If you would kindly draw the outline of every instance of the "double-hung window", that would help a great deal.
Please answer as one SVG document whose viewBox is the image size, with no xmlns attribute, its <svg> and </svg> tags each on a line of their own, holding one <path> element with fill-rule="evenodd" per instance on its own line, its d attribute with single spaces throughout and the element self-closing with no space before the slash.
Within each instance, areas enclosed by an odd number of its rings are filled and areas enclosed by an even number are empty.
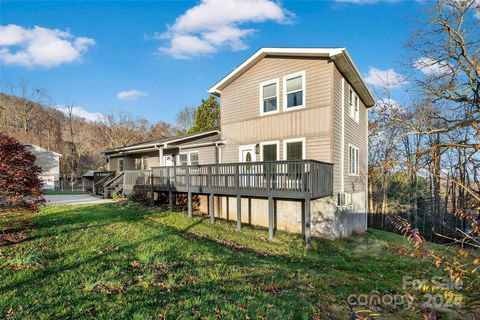
<svg viewBox="0 0 480 320">
<path fill-rule="evenodd" d="M 147 170 L 149 169 L 149 165 L 148 163 L 149 157 L 147 156 L 142 156 L 141 161 L 141 169 L 143 170 Z"/>
<path fill-rule="evenodd" d="M 273 80 L 265 81 L 260 84 L 260 115 L 264 115 L 278 112 L 278 106 L 279 86 L 279 82 L 278 78 Z"/>
<path fill-rule="evenodd" d="M 283 145 L 284 160 L 300 160 L 305 159 L 306 155 L 306 151 L 305 147 L 306 143 L 305 138 L 300 138 L 296 139 L 292 139 L 284 140 Z M 296 163 L 289 163 L 287 167 L 288 173 L 288 177 L 291 179 L 300 179 L 302 174 L 302 167 Z"/>
<path fill-rule="evenodd" d="M 190 151 L 189 156 L 190 165 L 199 165 L 199 153 L 197 152 L 191 152 Z"/>
<path fill-rule="evenodd" d="M 199 163 L 199 153 L 196 151 L 192 151 L 194 152 L 183 153 L 179 154 L 179 162 L 180 166 L 194 165 L 198 165 Z"/>
<path fill-rule="evenodd" d="M 358 96 L 355 91 L 351 88 L 349 90 L 349 99 L 350 113 L 350 117 L 357 122 L 359 121 L 359 105 L 360 101 Z"/>
<path fill-rule="evenodd" d="M 356 147 L 352 145 L 349 145 L 349 174 L 352 175 L 358 175 L 359 173 L 359 149 Z"/>
<path fill-rule="evenodd" d="M 305 71 L 300 72 L 288 75 L 283 78 L 283 92 L 284 90 L 283 100 L 284 110 L 293 110 L 303 108 L 305 107 Z"/>
<path fill-rule="evenodd" d="M 123 172 L 124 170 L 124 160 L 122 159 L 118 159 L 118 170 L 119 172 Z"/>
<path fill-rule="evenodd" d="M 183 154 L 179 154 L 179 162 L 180 166 L 187 166 L 188 164 L 188 154 L 186 153 L 181 153 Z"/>
</svg>

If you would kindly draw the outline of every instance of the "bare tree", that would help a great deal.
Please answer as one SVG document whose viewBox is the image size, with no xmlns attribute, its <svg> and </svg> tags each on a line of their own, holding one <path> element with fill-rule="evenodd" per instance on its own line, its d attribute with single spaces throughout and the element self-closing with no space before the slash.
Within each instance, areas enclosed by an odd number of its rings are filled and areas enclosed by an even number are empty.
<svg viewBox="0 0 480 320">
<path fill-rule="evenodd" d="M 183 107 L 185 108 L 180 109 L 176 116 L 175 123 L 175 129 L 176 129 L 178 133 L 185 134 L 189 132 L 189 131 L 193 126 L 195 119 L 196 111 L 197 109 L 193 107 Z"/>
</svg>

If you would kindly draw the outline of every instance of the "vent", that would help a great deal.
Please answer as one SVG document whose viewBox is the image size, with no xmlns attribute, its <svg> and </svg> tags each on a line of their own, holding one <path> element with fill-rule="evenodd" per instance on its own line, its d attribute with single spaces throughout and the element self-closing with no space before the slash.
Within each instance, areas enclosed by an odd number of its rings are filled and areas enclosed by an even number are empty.
<svg viewBox="0 0 480 320">
<path fill-rule="evenodd" d="M 350 206 L 351 204 L 352 196 L 351 198 L 351 193 L 339 193 L 338 196 L 338 206 Z"/>
</svg>

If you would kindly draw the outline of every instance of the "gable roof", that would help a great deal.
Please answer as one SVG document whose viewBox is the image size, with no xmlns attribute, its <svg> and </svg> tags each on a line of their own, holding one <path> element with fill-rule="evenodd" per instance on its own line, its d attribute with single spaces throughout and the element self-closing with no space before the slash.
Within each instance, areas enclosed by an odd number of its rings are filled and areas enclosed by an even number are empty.
<svg viewBox="0 0 480 320">
<path fill-rule="evenodd" d="M 371 107 L 375 105 L 376 101 L 350 56 L 345 48 L 262 48 L 254 54 L 207 91 L 212 95 L 220 96 L 222 90 L 249 69 L 265 57 L 269 56 L 322 57 L 329 58 L 333 60 L 340 71 L 348 80 L 367 107 Z"/>
<path fill-rule="evenodd" d="M 215 137 L 210 141 L 215 141 L 220 140 L 220 131 L 216 130 L 204 132 L 171 137 L 145 142 L 130 145 L 113 149 L 110 149 L 103 152 L 105 154 L 120 153 L 128 151 L 133 151 L 141 149 L 155 149 L 155 147 L 165 146 L 169 144 L 179 145 L 184 143 L 185 141 L 190 142 L 193 140 L 196 141 L 200 141 L 204 142 L 206 137 L 210 136 Z"/>
<path fill-rule="evenodd" d="M 31 144 L 25 144 L 24 146 L 28 148 L 31 151 L 35 151 L 49 153 L 53 154 L 57 156 L 62 156 L 61 154 L 54 151 L 48 150 L 37 145 Z"/>
</svg>

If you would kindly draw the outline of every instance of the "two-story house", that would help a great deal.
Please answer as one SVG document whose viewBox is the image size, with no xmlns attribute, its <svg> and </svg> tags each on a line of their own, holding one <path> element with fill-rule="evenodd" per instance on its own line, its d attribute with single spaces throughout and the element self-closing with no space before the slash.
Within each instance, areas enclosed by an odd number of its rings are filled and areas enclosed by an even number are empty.
<svg viewBox="0 0 480 320">
<path fill-rule="evenodd" d="M 25 149 L 35 154 L 36 158 L 35 164 L 41 168 L 42 172 L 39 176 L 43 183 L 42 189 L 51 190 L 59 188 L 60 166 L 59 159 L 60 161 L 61 154 L 53 151 L 47 150 L 36 145 L 30 144 L 26 144 Z"/>
<path fill-rule="evenodd" d="M 165 148 L 161 141 L 150 143 L 158 154 L 158 168 L 152 168 L 151 190 L 162 191 L 167 182 L 170 193 L 187 193 L 190 201 L 191 193 L 200 194 L 200 208 L 210 212 L 211 218 L 219 217 L 257 225 L 269 226 L 271 236 L 276 228 L 316 236 L 333 238 L 347 236 L 353 232 L 366 230 L 368 143 L 368 108 L 374 106 L 375 100 L 345 48 L 262 48 L 210 89 L 209 93 L 218 96 L 221 102 L 221 133 L 205 133 L 210 139 L 206 147 L 213 147 L 214 155 L 204 162 L 192 163 L 187 152 L 180 152 L 185 146 L 175 149 L 172 163 L 163 160 Z M 192 137 L 190 143 L 197 145 L 198 159 L 202 157 L 202 144 L 193 140 L 206 137 Z M 120 152 L 129 152 L 127 147 L 106 154 L 112 159 L 118 156 Z M 168 181 L 160 176 L 169 176 Z M 175 168 L 166 170 L 170 166 Z"/>
</svg>

